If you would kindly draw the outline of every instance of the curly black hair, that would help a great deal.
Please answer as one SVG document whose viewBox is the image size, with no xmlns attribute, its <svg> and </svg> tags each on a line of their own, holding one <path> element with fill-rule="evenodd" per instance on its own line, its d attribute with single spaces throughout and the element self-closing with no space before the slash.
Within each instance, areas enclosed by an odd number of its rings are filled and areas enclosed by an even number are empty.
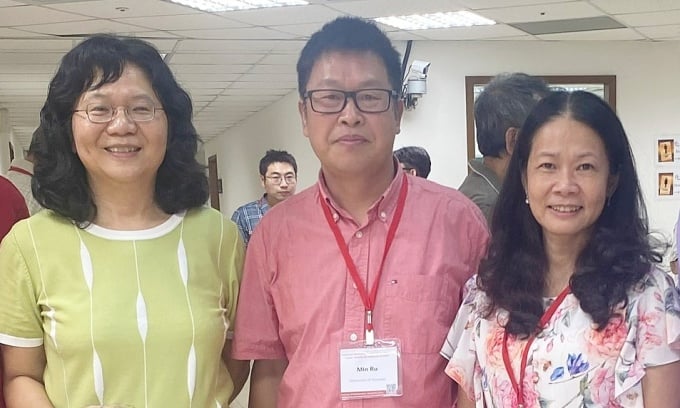
<svg viewBox="0 0 680 408">
<path fill-rule="evenodd" d="M 543 302 L 548 264 L 544 245 L 542 229 L 525 203 L 525 190 L 522 179 L 526 171 L 534 136 L 543 125 L 558 117 L 567 117 L 589 126 L 603 141 L 609 162 L 610 174 L 618 176 L 618 185 L 594 225 L 591 235 L 576 261 L 576 270 L 570 280 L 571 289 L 583 309 L 600 329 L 604 328 L 619 306 L 627 303 L 627 291 L 648 273 L 652 263 L 660 261 L 660 257 L 648 239 L 648 220 L 631 149 L 623 127 L 615 112 L 602 99 L 588 92 L 554 92 L 537 104 L 521 128 L 492 220 L 490 246 L 487 258 L 481 264 L 478 279 L 479 286 L 490 299 L 487 317 L 500 308 L 509 311 L 509 320 L 505 328 L 511 334 L 526 336 L 537 333 L 540 318 L 544 311 Z"/>
<path fill-rule="evenodd" d="M 40 126 L 43 132 L 35 140 L 35 166 L 32 184 L 33 194 L 42 206 L 72 220 L 81 227 L 89 224 L 96 217 L 97 209 L 87 177 L 87 171 L 73 148 L 72 117 L 75 106 L 82 93 L 117 81 L 127 65 L 133 65 L 141 69 L 147 76 L 164 109 L 168 122 L 168 136 L 165 157 L 157 172 L 154 197 L 155 201 L 165 213 L 171 214 L 203 205 L 208 199 L 208 184 L 204 167 L 195 159 L 200 138 L 192 122 L 192 103 L 188 93 L 181 88 L 156 48 L 143 40 L 119 36 L 102 34 L 90 37 L 75 47 L 64 56 L 56 73 L 49 86 L 48 96 L 40 114 Z"/>
</svg>

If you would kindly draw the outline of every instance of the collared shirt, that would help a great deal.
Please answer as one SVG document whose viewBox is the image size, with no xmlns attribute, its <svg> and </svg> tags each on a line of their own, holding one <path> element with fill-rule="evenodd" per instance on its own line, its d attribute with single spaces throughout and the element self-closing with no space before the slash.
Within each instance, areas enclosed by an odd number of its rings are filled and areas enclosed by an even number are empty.
<svg viewBox="0 0 680 408">
<path fill-rule="evenodd" d="M 264 215 L 270 208 L 270 207 L 266 199 L 266 194 L 259 199 L 248 203 L 238 208 L 232 215 L 231 220 L 236 223 L 243 239 L 246 245 L 247 245 L 256 226 L 257 226 Z"/>
<path fill-rule="evenodd" d="M 502 182 L 494 172 L 484 164 L 483 159 L 479 158 L 470 161 L 468 165 L 470 172 L 458 189 L 458 190 L 472 200 L 481 210 L 490 226 L 493 212 L 498 195 L 502 185 Z"/>
<path fill-rule="evenodd" d="M 11 162 L 8 170 L 6 176 L 17 188 L 24 198 L 30 214 L 32 215 L 43 209 L 40 205 L 34 198 L 31 187 L 31 182 L 33 174 L 33 164 L 25 159 L 17 158 Z"/>
<path fill-rule="evenodd" d="M 486 251 L 488 233 L 482 213 L 470 201 L 457 191 L 417 177 L 408 176 L 408 193 L 402 217 L 383 270 L 373 316 L 376 338 L 398 338 L 401 342 L 403 397 L 341 402 L 339 384 L 339 352 L 341 344 L 364 339 L 365 309 L 320 205 L 320 200 L 327 200 L 363 281 L 370 288 L 379 269 L 388 229 L 393 217 L 404 172 L 398 172 L 390 186 L 368 211 L 368 221 L 360 226 L 330 198 L 322 176 L 318 183 L 273 208 L 261 222 L 250 241 L 237 313 L 233 355 L 236 359 L 287 359 L 289 363 L 282 379 L 278 394 L 278 408 L 320 407 L 427 408 L 452 407 L 455 397 L 455 386 L 442 372 L 446 362 L 438 353 L 459 306 L 465 281 L 476 272 L 480 260 Z"/>
</svg>

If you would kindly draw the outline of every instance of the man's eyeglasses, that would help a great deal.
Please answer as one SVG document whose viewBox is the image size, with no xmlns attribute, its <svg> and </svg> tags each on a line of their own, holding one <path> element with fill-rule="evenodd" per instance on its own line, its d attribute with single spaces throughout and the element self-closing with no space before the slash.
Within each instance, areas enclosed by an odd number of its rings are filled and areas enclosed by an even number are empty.
<svg viewBox="0 0 680 408">
<path fill-rule="evenodd" d="M 283 177 L 280 175 L 276 174 L 271 176 L 266 176 L 266 180 L 267 178 L 272 184 L 279 185 L 281 184 L 284 179 L 286 183 L 287 184 L 296 184 L 296 176 L 291 174 L 286 175 Z"/>
<path fill-rule="evenodd" d="M 351 98 L 358 110 L 364 113 L 381 113 L 387 111 L 390 107 L 392 99 L 397 97 L 397 92 L 393 90 L 383 89 L 365 89 L 354 91 L 347 91 L 328 89 L 319 89 L 317 90 L 309 90 L 303 94 L 303 98 L 309 99 L 312 110 L 318 113 L 340 113 L 346 106 L 349 98 Z"/>
<path fill-rule="evenodd" d="M 89 121 L 93 123 L 107 123 L 113 120 L 118 109 L 122 108 L 127 117 L 135 122 L 147 122 L 153 120 L 155 117 L 155 112 L 164 109 L 155 106 L 149 102 L 142 102 L 129 106 L 114 107 L 106 104 L 94 103 L 88 104 L 85 109 L 77 109 L 72 112 L 85 112 Z"/>
</svg>

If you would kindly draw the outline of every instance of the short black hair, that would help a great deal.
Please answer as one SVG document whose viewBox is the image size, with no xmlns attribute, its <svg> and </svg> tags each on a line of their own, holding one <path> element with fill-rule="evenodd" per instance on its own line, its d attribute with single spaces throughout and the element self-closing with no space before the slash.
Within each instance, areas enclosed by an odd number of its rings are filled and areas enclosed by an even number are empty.
<svg viewBox="0 0 680 408">
<path fill-rule="evenodd" d="M 208 199 L 208 183 L 204 167 L 197 161 L 196 156 L 200 139 L 192 122 L 192 103 L 188 93 L 181 88 L 156 48 L 148 42 L 139 39 L 107 34 L 99 34 L 86 39 L 66 54 L 50 84 L 46 101 L 42 109 L 40 126 L 44 132 L 35 141 L 36 164 L 32 184 L 34 196 L 42 206 L 72 220 L 80 226 L 85 226 L 95 218 L 97 210 L 84 166 L 77 154 L 73 151 L 72 116 L 76 104 L 82 93 L 118 81 L 127 65 L 134 65 L 145 73 L 167 116 L 168 132 L 165 156 L 157 172 L 154 199 L 164 212 L 171 214 L 203 205 Z"/>
<path fill-rule="evenodd" d="M 325 24 L 322 29 L 313 34 L 302 50 L 297 63 L 298 83 L 298 89 L 301 99 L 305 93 L 308 81 L 313 67 L 317 60 L 324 54 L 337 51 L 362 52 L 371 52 L 381 59 L 385 66 L 391 87 L 400 96 L 402 83 L 401 72 L 401 62 L 399 54 L 393 46 L 388 37 L 371 21 L 355 17 L 340 17 Z"/>
<path fill-rule="evenodd" d="M 267 150 L 266 154 L 262 157 L 259 163 L 259 171 L 261 176 L 266 176 L 267 170 L 269 166 L 273 163 L 286 163 L 290 164 L 293 168 L 296 175 L 298 170 L 297 165 L 295 158 L 291 154 L 286 151 L 282 150 Z"/>
<path fill-rule="evenodd" d="M 499 157 L 506 149 L 505 133 L 511 127 L 519 129 L 528 115 L 539 100 L 550 93 L 550 89 L 543 79 L 522 73 L 504 73 L 496 76 L 487 84 L 482 92 L 477 98 L 474 105 L 474 111 L 476 130 L 476 139 L 479 150 L 484 156 Z"/>
<path fill-rule="evenodd" d="M 416 169 L 416 175 L 423 178 L 427 178 L 431 169 L 431 161 L 428 153 L 424 148 L 417 146 L 406 146 L 408 147 L 403 147 L 395 151 L 394 154 L 398 161 L 406 167 Z"/>
</svg>

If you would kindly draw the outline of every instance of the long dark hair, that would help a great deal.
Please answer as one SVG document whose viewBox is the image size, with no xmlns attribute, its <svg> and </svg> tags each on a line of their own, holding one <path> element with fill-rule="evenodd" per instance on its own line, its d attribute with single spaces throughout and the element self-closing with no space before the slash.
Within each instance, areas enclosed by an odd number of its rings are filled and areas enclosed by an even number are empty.
<svg viewBox="0 0 680 408">
<path fill-rule="evenodd" d="M 600 328 L 604 328 L 619 305 L 627 301 L 627 291 L 648 272 L 652 262 L 660 261 L 660 256 L 652 248 L 648 238 L 648 221 L 630 146 L 622 124 L 610 106 L 598 97 L 588 92 L 577 91 L 572 93 L 555 92 L 545 98 L 535 107 L 522 126 L 493 215 L 491 229 L 492 237 L 488 256 L 481 264 L 478 279 L 479 286 L 490 299 L 489 315 L 499 308 L 509 311 L 509 319 L 506 328 L 510 334 L 527 335 L 537 332 L 539 319 L 543 312 L 543 294 L 546 283 L 547 261 L 541 228 L 525 202 L 525 190 L 521 179 L 526 170 L 534 136 L 543 125 L 558 117 L 567 117 L 589 126 L 603 140 L 612 175 L 618 175 L 618 185 L 593 227 L 592 233 L 576 262 L 576 270 L 570 281 L 573 294 L 578 298 L 581 307 Z"/>
<path fill-rule="evenodd" d="M 81 226 L 93 221 L 97 211 L 87 179 L 86 170 L 73 148 L 72 120 L 73 110 L 80 96 L 89 89 L 95 89 L 118 80 L 128 64 L 136 65 L 146 74 L 165 111 L 168 122 L 168 140 L 164 159 L 157 172 L 154 199 L 163 211 L 170 214 L 202 205 L 206 202 L 208 195 L 208 184 L 203 166 L 195 159 L 200 139 L 192 123 L 192 105 L 190 97 L 179 85 L 158 52 L 151 44 L 138 39 L 106 35 L 96 35 L 82 42 L 66 54 L 49 86 L 48 96 L 41 112 L 41 134 L 35 140 L 35 165 L 32 188 L 37 201 L 44 207 L 72 220 Z"/>
</svg>

